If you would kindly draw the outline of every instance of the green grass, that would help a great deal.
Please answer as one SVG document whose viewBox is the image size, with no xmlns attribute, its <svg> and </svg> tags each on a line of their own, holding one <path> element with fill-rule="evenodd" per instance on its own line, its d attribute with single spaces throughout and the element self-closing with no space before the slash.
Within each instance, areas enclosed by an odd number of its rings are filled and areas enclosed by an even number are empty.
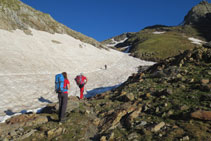
<svg viewBox="0 0 211 141">
<path fill-rule="evenodd" d="M 148 33 L 140 33 L 136 36 L 140 36 L 138 38 L 139 42 L 138 43 L 134 45 L 133 49 L 130 51 L 137 57 L 144 59 L 156 61 L 156 59 L 161 60 L 159 59 L 164 59 L 169 57 L 172 56 L 179 54 L 180 51 L 183 51 L 189 49 L 194 48 L 195 44 L 194 46 L 186 37 L 181 36 L 181 34 L 174 32 L 165 32 L 167 33 L 157 35 Z"/>
</svg>

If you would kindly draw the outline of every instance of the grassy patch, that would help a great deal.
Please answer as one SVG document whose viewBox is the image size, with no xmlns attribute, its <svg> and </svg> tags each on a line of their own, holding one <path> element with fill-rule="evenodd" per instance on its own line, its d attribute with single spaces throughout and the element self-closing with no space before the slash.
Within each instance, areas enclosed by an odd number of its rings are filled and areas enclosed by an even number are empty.
<svg viewBox="0 0 211 141">
<path fill-rule="evenodd" d="M 194 46 L 186 37 L 180 36 L 182 35 L 175 32 L 168 32 L 161 34 L 156 35 L 151 33 L 152 34 L 147 33 L 146 35 L 143 31 L 143 33 L 140 33 L 136 36 L 140 36 L 138 38 L 139 41 L 134 45 L 131 51 L 135 56 L 143 59 L 152 60 L 156 61 L 156 59 L 161 60 L 159 59 L 164 59 L 169 57 L 172 56 L 179 54 L 180 51 L 183 51 L 189 49 L 194 48 L 195 44 Z"/>
</svg>

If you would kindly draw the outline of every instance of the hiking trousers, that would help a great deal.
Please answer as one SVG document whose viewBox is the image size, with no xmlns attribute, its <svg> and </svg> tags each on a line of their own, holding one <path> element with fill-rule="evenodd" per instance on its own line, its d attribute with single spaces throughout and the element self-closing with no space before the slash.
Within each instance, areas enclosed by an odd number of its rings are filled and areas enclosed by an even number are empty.
<svg viewBox="0 0 211 141">
<path fill-rule="evenodd" d="M 80 91 L 80 99 L 83 99 L 84 86 L 84 83 L 83 85 L 79 85 Z"/>
<path fill-rule="evenodd" d="M 59 114 L 58 112 L 59 121 L 63 120 L 65 117 L 66 108 L 67 106 L 68 94 L 63 93 L 59 93 L 58 95 L 59 103 Z"/>
<path fill-rule="evenodd" d="M 81 87 L 80 90 L 80 99 L 84 99 L 83 98 L 84 87 Z"/>
</svg>

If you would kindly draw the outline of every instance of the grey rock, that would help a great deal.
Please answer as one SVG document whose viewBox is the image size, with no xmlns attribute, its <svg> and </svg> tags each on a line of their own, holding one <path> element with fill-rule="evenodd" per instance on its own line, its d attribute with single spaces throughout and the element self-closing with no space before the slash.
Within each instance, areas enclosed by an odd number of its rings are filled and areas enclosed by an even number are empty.
<svg viewBox="0 0 211 141">
<path fill-rule="evenodd" d="M 190 141 L 189 136 L 186 136 L 181 139 L 179 140 L 182 141 L 189 141 L 189 139 Z"/>
<path fill-rule="evenodd" d="M 173 115 L 174 112 L 172 111 L 174 110 L 170 110 L 170 112 L 169 110 L 167 114 L 168 116 Z"/>
<path fill-rule="evenodd" d="M 203 46 L 207 48 L 211 48 L 211 40 L 210 42 L 203 44 Z"/>
<path fill-rule="evenodd" d="M 8 138 L 4 138 L 3 141 L 9 141 L 9 139 Z"/>
<path fill-rule="evenodd" d="M 158 71 L 154 73 L 153 72 L 152 77 L 159 78 L 165 77 L 167 75 L 162 71 Z"/>
<path fill-rule="evenodd" d="M 133 101 L 135 98 L 133 94 L 134 93 L 127 93 L 127 94 L 120 97 L 119 100 L 127 102 L 129 101 Z"/>
<path fill-rule="evenodd" d="M 180 107 L 180 110 L 183 110 L 181 111 L 186 110 L 190 108 L 186 105 L 184 105 Z"/>
<path fill-rule="evenodd" d="M 64 129 L 60 127 L 58 128 L 52 129 L 47 132 L 48 137 L 53 137 L 61 134 L 63 130 Z"/>
<path fill-rule="evenodd" d="M 166 88 L 168 89 L 164 89 L 161 93 L 164 95 L 169 95 L 173 94 L 173 90 L 170 88 Z"/>
<path fill-rule="evenodd" d="M 24 132 L 24 129 L 22 127 L 18 129 L 18 131 L 23 132 Z"/>
<path fill-rule="evenodd" d="M 154 132 L 158 132 L 161 128 L 165 126 L 165 122 L 160 122 L 160 123 L 154 126 L 151 131 Z"/>
<path fill-rule="evenodd" d="M 210 75 L 211 75 L 211 71 L 208 71 L 207 74 Z"/>
<path fill-rule="evenodd" d="M 25 134 L 20 138 L 22 140 L 29 137 L 35 132 L 38 130 L 33 130 L 35 129 L 32 130 Z"/>
<path fill-rule="evenodd" d="M 145 121 L 141 121 L 140 125 L 143 126 L 144 126 L 148 123 Z"/>
<path fill-rule="evenodd" d="M 156 108 L 155 112 L 158 113 L 160 111 L 158 106 L 157 108 L 156 106 Z"/>
<path fill-rule="evenodd" d="M 129 133 L 128 140 L 133 140 L 137 138 L 138 138 L 138 134 L 135 132 L 134 132 L 130 134 Z"/>
<path fill-rule="evenodd" d="M 18 133 L 14 130 L 13 129 L 10 133 L 9 131 L 9 135 L 12 136 L 16 136 L 17 134 Z"/>
</svg>

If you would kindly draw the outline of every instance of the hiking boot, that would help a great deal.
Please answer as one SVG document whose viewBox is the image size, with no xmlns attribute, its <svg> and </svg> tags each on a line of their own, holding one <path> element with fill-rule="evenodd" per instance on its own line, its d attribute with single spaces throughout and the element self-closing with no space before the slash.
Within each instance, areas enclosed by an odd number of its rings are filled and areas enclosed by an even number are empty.
<svg viewBox="0 0 211 141">
<path fill-rule="evenodd" d="M 66 117 L 64 118 L 59 120 L 59 122 L 64 122 L 68 119 Z"/>
<path fill-rule="evenodd" d="M 63 119 L 59 120 L 59 123 L 62 123 L 66 121 L 66 119 Z"/>
</svg>

